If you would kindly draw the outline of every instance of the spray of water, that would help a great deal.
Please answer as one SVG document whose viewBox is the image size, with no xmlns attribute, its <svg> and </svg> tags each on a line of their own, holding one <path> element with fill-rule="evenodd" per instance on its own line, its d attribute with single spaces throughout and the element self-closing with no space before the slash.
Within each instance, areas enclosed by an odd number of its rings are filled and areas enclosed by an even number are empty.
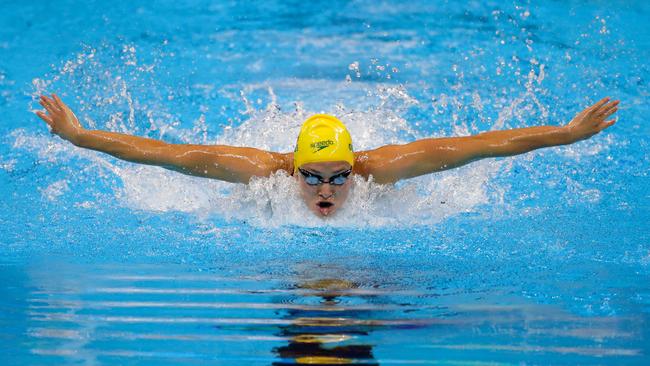
<svg viewBox="0 0 650 366">
<path fill-rule="evenodd" d="M 56 138 L 44 137 L 22 130 L 14 131 L 15 147 L 31 150 L 52 164 L 64 164 L 74 156 L 85 158 L 86 163 L 103 172 L 96 179 L 118 178 L 119 184 L 112 185 L 112 197 L 120 204 L 134 209 L 160 212 L 177 211 L 191 213 L 207 221 L 214 216 L 247 222 L 261 226 L 295 225 L 308 226 L 380 226 L 422 224 L 433 224 L 459 213 L 476 211 L 487 204 L 499 204 L 508 188 L 491 185 L 492 178 L 510 168 L 509 160 L 491 160 L 474 163 L 467 167 L 417 178 L 389 187 L 355 177 L 354 186 L 345 207 L 334 217 L 323 220 L 312 215 L 300 200 L 294 179 L 285 172 L 279 172 L 267 178 L 254 179 L 247 185 L 233 184 L 186 176 L 159 168 L 123 163 L 100 153 L 84 151 Z M 156 138 L 165 137 L 187 142 L 249 146 L 278 151 L 291 151 L 301 123 L 311 113 L 325 112 L 337 115 L 349 126 L 357 151 L 375 148 L 382 145 L 405 143 L 418 138 L 436 136 L 435 132 L 423 132 L 418 127 L 422 121 L 407 121 L 403 116 L 408 109 L 421 103 L 402 85 L 376 83 L 364 86 L 367 98 L 373 99 L 375 103 L 366 103 L 363 110 L 341 103 L 321 106 L 322 110 L 306 110 L 300 101 L 295 102 L 292 110 L 282 109 L 272 86 L 258 84 L 244 85 L 233 103 L 242 103 L 245 107 L 238 118 L 244 122 L 221 126 L 221 133 L 212 139 L 208 137 L 211 124 L 203 116 L 189 128 L 183 128 L 175 117 L 162 107 L 169 98 L 162 98 L 144 103 L 133 95 L 127 79 L 137 80 L 140 89 L 152 88 L 159 90 L 152 65 L 139 66 L 133 47 L 124 47 L 121 66 L 135 69 L 110 73 L 94 49 L 87 49 L 52 75 L 34 81 L 34 98 L 59 83 L 76 85 L 82 92 L 78 94 L 82 121 L 89 126 Z M 501 110 L 492 128 L 503 128 L 508 120 L 538 111 L 545 117 L 548 113 L 537 98 L 535 87 L 545 78 L 542 64 L 537 70 L 529 73 L 524 91 Z M 62 199 L 68 195 L 67 185 L 59 182 L 54 186 L 41 189 L 52 200 Z M 465 120 L 453 113 L 450 123 L 455 134 L 469 134 L 472 130 Z M 459 97 L 442 94 L 437 99 L 446 105 L 434 105 L 434 109 L 445 107 L 456 108 L 462 103 Z M 476 92 L 470 96 L 470 107 L 482 111 L 486 103 Z M 260 108 L 253 100 L 252 94 L 258 95 L 264 89 L 268 103 Z M 90 88 L 85 84 L 91 75 L 100 75 L 103 80 L 97 88 Z M 351 89 L 350 82 L 343 81 L 331 87 L 339 88 L 343 95 Z M 92 118 L 93 105 L 97 110 L 104 123 Z M 301 82 L 292 80 L 293 87 Z"/>
</svg>

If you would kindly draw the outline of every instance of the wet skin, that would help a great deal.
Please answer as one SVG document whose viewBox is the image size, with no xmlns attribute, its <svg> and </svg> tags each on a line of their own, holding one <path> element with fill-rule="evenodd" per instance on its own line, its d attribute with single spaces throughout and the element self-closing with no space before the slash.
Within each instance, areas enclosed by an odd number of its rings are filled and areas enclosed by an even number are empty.
<svg viewBox="0 0 650 366">
<path fill-rule="evenodd" d="M 294 175 L 298 181 L 301 197 L 307 205 L 310 210 L 320 217 L 332 216 L 343 204 L 347 198 L 352 184 L 351 174 L 343 185 L 336 185 L 328 183 L 322 183 L 318 185 L 308 185 L 305 181 L 304 177 L 298 170 Z M 349 163 L 340 161 L 330 162 L 308 163 L 301 166 L 301 169 L 308 172 L 321 177 L 327 182 L 333 176 L 346 171 L 352 167 Z"/>
<path fill-rule="evenodd" d="M 609 119 L 618 109 L 619 101 L 604 98 L 598 102 L 578 113 L 569 123 L 558 126 L 537 126 L 486 132 L 468 136 L 420 139 L 406 144 L 380 146 L 375 149 L 355 153 L 354 174 L 381 184 L 392 184 L 398 181 L 454 168 L 482 159 L 512 156 L 547 147 L 565 145 L 587 139 L 614 125 L 616 119 Z M 51 127 L 51 132 L 79 147 L 106 153 L 123 160 L 137 163 L 157 166 L 187 174 L 237 183 L 247 183 L 254 177 L 267 177 L 278 171 L 293 172 L 293 153 L 281 153 L 262 150 L 256 148 L 219 145 L 170 144 L 163 141 L 107 131 L 85 129 L 68 106 L 55 95 L 49 96 L 42 95 L 39 103 L 46 109 L 35 113 Z M 347 198 L 352 183 L 349 179 L 341 186 L 325 183 L 313 186 L 307 185 L 301 173 L 296 173 L 302 198 L 313 213 L 322 218 L 332 215 L 340 208 Z M 332 162 L 304 164 L 301 168 L 322 177 L 327 183 L 331 177 L 350 168 L 349 162 Z"/>
</svg>

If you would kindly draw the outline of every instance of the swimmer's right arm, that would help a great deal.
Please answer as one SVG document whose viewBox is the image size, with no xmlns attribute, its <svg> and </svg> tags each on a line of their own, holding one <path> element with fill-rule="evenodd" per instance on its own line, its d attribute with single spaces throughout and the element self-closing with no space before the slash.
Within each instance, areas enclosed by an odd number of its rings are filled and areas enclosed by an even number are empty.
<svg viewBox="0 0 650 366">
<path fill-rule="evenodd" d="M 253 148 L 218 145 L 169 144 L 163 141 L 107 131 L 84 129 L 68 106 L 63 103 L 57 95 L 51 97 L 41 96 L 40 103 L 46 111 L 39 111 L 35 113 L 50 126 L 52 132 L 77 146 L 103 152 L 123 160 L 138 163 L 158 166 L 186 174 L 222 180 L 235 183 L 247 183 L 254 176 L 268 176 L 278 170 L 290 171 L 291 154 L 274 153 Z"/>
</svg>

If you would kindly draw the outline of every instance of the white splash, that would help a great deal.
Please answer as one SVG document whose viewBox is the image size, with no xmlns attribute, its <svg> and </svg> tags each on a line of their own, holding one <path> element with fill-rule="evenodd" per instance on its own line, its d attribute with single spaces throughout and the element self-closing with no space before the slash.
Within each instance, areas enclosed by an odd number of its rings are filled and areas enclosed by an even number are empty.
<svg viewBox="0 0 650 366">
<path fill-rule="evenodd" d="M 4 170 L 8 172 L 12 172 L 14 169 L 17 161 L 15 160 L 17 159 L 10 159 L 6 161 L 4 161 L 0 160 L 0 169 Z"/>
<path fill-rule="evenodd" d="M 379 185 L 356 176 L 347 204 L 334 216 L 323 220 L 312 214 L 300 199 L 295 180 L 284 172 L 278 172 L 268 178 L 253 179 L 249 184 L 233 184 L 202 178 L 187 176 L 160 168 L 123 163 L 103 154 L 78 148 L 56 137 L 34 136 L 20 129 L 14 133 L 14 147 L 35 151 L 43 162 L 54 165 L 67 163 L 74 156 L 86 159 L 92 168 L 103 172 L 95 179 L 109 179 L 117 176 L 121 184 L 113 185 L 113 196 L 117 202 L 133 209 L 160 212 L 179 211 L 193 214 L 204 220 L 217 216 L 231 220 L 243 220 L 257 226 L 297 225 L 302 226 L 373 226 L 431 224 L 458 213 L 475 210 L 477 206 L 489 203 L 491 198 L 486 185 L 503 164 L 495 161 L 486 161 L 473 164 L 469 167 L 422 177 L 393 186 Z M 299 110 L 285 113 L 270 105 L 264 110 L 251 113 L 250 119 L 241 125 L 226 131 L 216 142 L 242 146 L 254 146 L 273 150 L 289 151 L 294 143 L 301 121 L 309 114 Z M 416 136 L 406 121 L 393 112 L 376 109 L 367 112 L 351 111 L 342 117 L 349 126 L 358 150 L 373 148 L 383 144 L 408 142 L 404 135 Z M 53 199 L 65 194 L 65 188 L 58 182 L 44 190 Z M 83 206 L 92 207 L 86 201 Z"/>
<path fill-rule="evenodd" d="M 299 197 L 294 179 L 281 171 L 268 178 L 252 180 L 249 184 L 233 184 L 189 176 L 159 168 L 121 162 L 104 154 L 78 148 L 56 137 L 37 136 L 18 129 L 14 134 L 14 147 L 34 151 L 42 163 L 53 165 L 66 165 L 74 157 L 85 159 L 89 165 L 86 171 L 93 170 L 98 174 L 84 174 L 85 181 L 92 191 L 93 180 L 99 180 L 111 187 L 112 192 L 94 192 L 99 197 L 111 196 L 117 203 L 133 209 L 157 212 L 177 211 L 189 213 L 208 221 L 215 216 L 231 220 L 243 220 L 257 226 L 299 225 L 304 226 L 375 226 L 425 224 L 435 223 L 462 212 L 476 211 L 483 205 L 502 201 L 506 188 L 490 186 L 490 180 L 503 169 L 505 160 L 481 161 L 462 168 L 412 179 L 393 186 L 384 186 L 356 177 L 347 203 L 335 216 L 322 220 L 313 215 Z M 356 151 L 376 148 L 383 145 L 406 143 L 421 137 L 418 126 L 432 121 L 408 121 L 403 117 L 408 109 L 421 103 L 410 95 L 404 86 L 379 82 L 310 80 L 292 79 L 223 87 L 218 91 L 223 95 L 242 100 L 246 109 L 240 115 L 247 118 L 244 123 L 225 127 L 223 133 L 211 142 L 208 136 L 209 123 L 204 110 L 192 129 L 181 129 L 176 119 L 165 113 L 164 102 L 153 99 L 146 104 L 133 98 L 126 81 L 153 74 L 150 67 L 130 69 L 140 64 L 132 47 L 127 47 L 122 51 L 124 64 L 117 73 L 111 73 L 95 54 L 100 51 L 87 49 L 48 80 L 36 79 L 34 97 L 62 79 L 89 89 L 87 75 L 101 75 L 104 86 L 98 90 L 85 90 L 88 101 L 80 100 L 80 113 L 92 115 L 95 108 L 105 108 L 106 123 L 97 123 L 88 116 L 81 119 L 92 128 L 99 127 L 131 134 L 147 134 L 155 138 L 171 135 L 185 142 L 255 147 L 275 151 L 287 152 L 292 150 L 302 121 L 314 113 L 331 113 L 342 119 L 351 131 Z M 526 91 L 501 110 L 493 128 L 502 129 L 507 121 L 536 105 L 543 117 L 548 112 L 537 99 L 533 85 L 544 80 L 543 65 L 537 73 L 531 71 L 526 84 Z M 294 111 L 281 108 L 274 88 L 298 91 L 305 99 L 294 102 Z M 456 134 L 465 135 L 471 133 L 467 122 L 454 113 L 447 115 L 433 114 L 449 120 Z M 66 188 L 58 183 L 42 190 L 55 199 L 67 194 Z M 488 101 L 475 92 L 470 100 L 475 109 L 482 110 Z M 107 203 L 86 201 L 74 203 L 79 207 L 99 210 Z M 457 107 L 462 107 L 462 100 L 441 94 L 441 108 L 445 110 L 449 99 Z M 320 99 L 316 104 L 310 98 L 321 98 L 323 88 L 338 101 Z M 80 179 L 80 174 L 71 169 L 69 180 Z M 260 93 L 268 93 L 266 106 L 261 105 Z M 326 110 L 311 110 L 304 105 L 325 106 Z M 134 120 L 136 108 L 144 118 L 139 121 Z M 205 86 L 197 85 L 198 90 L 206 90 Z M 356 106 L 349 109 L 345 104 Z"/>
<path fill-rule="evenodd" d="M 58 199 L 62 195 L 69 190 L 68 182 L 65 180 L 59 180 L 40 190 L 43 197 L 50 201 L 54 201 Z"/>
</svg>

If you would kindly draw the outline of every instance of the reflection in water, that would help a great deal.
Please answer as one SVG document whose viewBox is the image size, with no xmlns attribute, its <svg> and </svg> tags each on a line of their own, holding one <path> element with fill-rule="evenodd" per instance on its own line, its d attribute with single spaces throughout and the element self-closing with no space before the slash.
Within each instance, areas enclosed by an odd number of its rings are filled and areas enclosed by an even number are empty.
<svg viewBox="0 0 650 366">
<path fill-rule="evenodd" d="M 379 365 L 374 358 L 371 345 L 357 343 L 359 336 L 367 336 L 374 326 L 371 322 L 361 322 L 357 320 L 367 318 L 371 311 L 363 310 L 345 309 L 339 306 L 340 298 L 346 290 L 355 288 L 359 286 L 349 281 L 338 279 L 322 279 L 298 284 L 296 288 L 318 291 L 312 294 L 322 298 L 320 302 L 321 308 L 312 310 L 296 309 L 288 310 L 285 319 L 291 319 L 291 324 L 280 327 L 279 335 L 290 340 L 287 346 L 275 347 L 274 351 L 284 361 L 275 361 L 273 365 L 305 364 L 318 365 L 343 365 L 356 363 L 361 360 L 364 365 Z M 311 296 L 311 292 L 304 295 Z M 293 358 L 293 362 L 286 361 Z"/>
<path fill-rule="evenodd" d="M 48 266 L 36 266 L 23 271 L 0 266 L 0 278 L 13 280 L 0 283 L 0 304 L 9 311 L 0 312 L 0 321 L 8 319 L 14 322 L 12 328 L 0 326 L 0 339 L 19 339 L 14 344 L 27 345 L 19 360 L 8 360 L 2 364 L 179 364 L 276 365 L 301 364 L 324 365 L 360 364 L 492 364 L 496 361 L 511 362 L 533 360 L 538 364 L 647 364 L 646 318 L 623 316 L 583 316 L 549 305 L 528 304 L 515 297 L 504 297 L 498 293 L 462 289 L 441 293 L 437 287 L 376 281 L 381 277 L 365 267 L 362 274 L 342 267 L 313 266 L 310 262 L 305 268 L 295 267 L 286 276 L 261 276 L 238 276 L 170 270 L 169 266 L 133 267 L 130 272 L 112 267 L 58 266 L 54 273 Z M 22 275 L 26 285 L 17 289 L 2 285 L 20 283 Z"/>
</svg>

